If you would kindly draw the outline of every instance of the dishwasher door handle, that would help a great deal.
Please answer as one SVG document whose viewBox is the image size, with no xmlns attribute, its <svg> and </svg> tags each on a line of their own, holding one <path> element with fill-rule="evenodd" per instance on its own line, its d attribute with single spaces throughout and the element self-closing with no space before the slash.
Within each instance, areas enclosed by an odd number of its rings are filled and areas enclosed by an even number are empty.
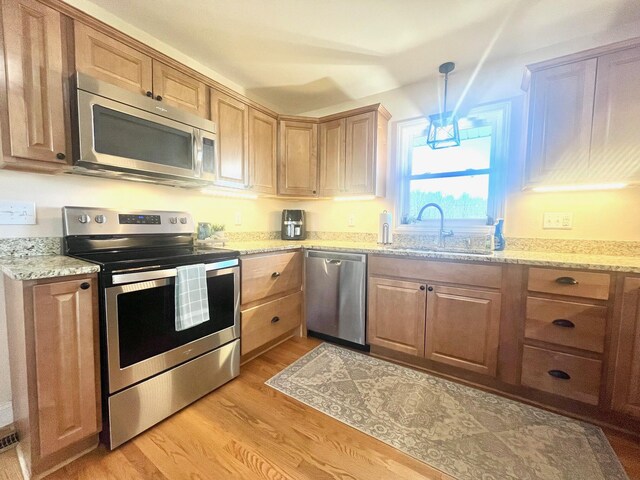
<svg viewBox="0 0 640 480">
<path fill-rule="evenodd" d="M 341 260 L 331 259 L 325 259 L 325 263 L 337 266 L 340 266 L 342 262 Z"/>
</svg>

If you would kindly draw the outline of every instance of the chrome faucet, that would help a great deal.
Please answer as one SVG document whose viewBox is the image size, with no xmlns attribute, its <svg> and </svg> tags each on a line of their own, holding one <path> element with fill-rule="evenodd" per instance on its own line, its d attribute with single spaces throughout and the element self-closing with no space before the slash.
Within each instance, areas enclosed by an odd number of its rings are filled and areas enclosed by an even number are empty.
<svg viewBox="0 0 640 480">
<path fill-rule="evenodd" d="M 440 227 L 438 237 L 438 246 L 442 248 L 445 247 L 444 242 L 445 237 L 449 237 L 454 235 L 453 230 L 445 231 L 444 228 L 444 214 L 443 210 L 439 204 L 435 203 L 426 203 L 420 210 L 416 221 L 421 221 L 423 212 L 428 208 L 433 207 L 437 209 L 440 215 Z"/>
</svg>

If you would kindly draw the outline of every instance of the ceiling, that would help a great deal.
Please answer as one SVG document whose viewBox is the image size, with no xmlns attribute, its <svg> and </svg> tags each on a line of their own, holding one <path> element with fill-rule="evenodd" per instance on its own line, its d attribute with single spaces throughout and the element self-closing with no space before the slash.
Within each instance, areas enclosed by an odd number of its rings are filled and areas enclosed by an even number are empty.
<svg viewBox="0 0 640 480">
<path fill-rule="evenodd" d="M 438 65 L 446 61 L 455 61 L 458 69 L 473 68 L 486 51 L 490 60 L 512 56 L 563 43 L 575 38 L 598 35 L 626 24 L 640 21 L 640 0 L 280 0 L 192 0 L 185 2 L 170 0 L 88 0 L 130 24 L 144 31 L 245 88 L 248 96 L 265 100 L 284 113 L 300 113 L 387 91 L 437 74 Z"/>
</svg>

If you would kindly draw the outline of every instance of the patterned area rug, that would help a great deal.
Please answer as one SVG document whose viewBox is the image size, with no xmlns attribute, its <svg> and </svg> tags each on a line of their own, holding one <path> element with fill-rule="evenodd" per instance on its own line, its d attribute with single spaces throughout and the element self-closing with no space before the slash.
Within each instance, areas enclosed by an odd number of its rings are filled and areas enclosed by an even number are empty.
<svg viewBox="0 0 640 480">
<path fill-rule="evenodd" d="M 324 343 L 267 381 L 267 385 L 414 457 L 458 479 L 517 479 L 522 480 L 557 479 L 628 479 L 622 467 L 600 428 L 533 407 L 329 344 Z"/>
</svg>

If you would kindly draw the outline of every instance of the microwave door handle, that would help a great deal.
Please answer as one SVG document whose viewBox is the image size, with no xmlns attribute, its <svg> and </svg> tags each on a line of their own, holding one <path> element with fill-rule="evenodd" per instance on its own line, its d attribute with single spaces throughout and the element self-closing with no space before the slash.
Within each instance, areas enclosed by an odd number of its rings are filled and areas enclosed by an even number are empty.
<svg viewBox="0 0 640 480">
<path fill-rule="evenodd" d="M 203 178 L 203 139 L 200 129 L 194 128 L 193 133 L 193 145 L 194 165 L 194 169 L 195 173 L 198 178 Z"/>
</svg>

